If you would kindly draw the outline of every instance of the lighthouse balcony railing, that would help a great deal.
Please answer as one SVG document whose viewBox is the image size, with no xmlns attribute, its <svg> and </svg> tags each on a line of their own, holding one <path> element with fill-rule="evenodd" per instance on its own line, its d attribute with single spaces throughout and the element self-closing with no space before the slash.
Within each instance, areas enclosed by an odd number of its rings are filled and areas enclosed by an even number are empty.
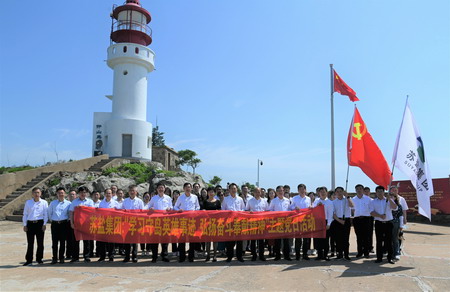
<svg viewBox="0 0 450 292">
<path fill-rule="evenodd" d="M 136 21 L 129 20 L 123 21 L 125 20 L 118 20 L 120 21 L 116 21 L 113 23 L 112 32 L 114 32 L 122 30 L 130 30 L 139 31 L 144 33 L 151 37 L 152 35 L 152 31 L 150 27 L 146 25 Z"/>
</svg>

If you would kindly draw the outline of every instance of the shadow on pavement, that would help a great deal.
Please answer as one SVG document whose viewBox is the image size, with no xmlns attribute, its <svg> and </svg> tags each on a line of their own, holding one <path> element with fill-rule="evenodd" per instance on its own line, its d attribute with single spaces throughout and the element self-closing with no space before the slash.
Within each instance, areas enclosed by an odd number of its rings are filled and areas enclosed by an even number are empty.
<svg viewBox="0 0 450 292">
<path fill-rule="evenodd" d="M 382 274 L 410 270 L 415 268 L 413 267 L 409 267 L 401 266 L 400 261 L 395 264 L 389 264 L 385 258 L 382 263 L 375 263 L 375 259 L 367 260 L 358 263 L 350 261 L 334 260 L 328 262 L 320 261 L 319 262 L 314 260 L 306 263 L 305 261 L 301 262 L 298 262 L 294 265 L 287 267 L 282 271 L 288 271 L 296 269 L 307 269 L 312 267 L 316 268 L 320 268 L 333 270 L 332 266 L 339 271 L 339 267 L 346 268 L 346 270 L 338 277 L 349 277 L 370 276 L 374 276 Z"/>
<path fill-rule="evenodd" d="M 412 234 L 427 235 L 445 235 L 447 234 L 439 233 L 429 232 L 413 231 L 404 230 L 404 233 L 408 234 Z"/>
</svg>

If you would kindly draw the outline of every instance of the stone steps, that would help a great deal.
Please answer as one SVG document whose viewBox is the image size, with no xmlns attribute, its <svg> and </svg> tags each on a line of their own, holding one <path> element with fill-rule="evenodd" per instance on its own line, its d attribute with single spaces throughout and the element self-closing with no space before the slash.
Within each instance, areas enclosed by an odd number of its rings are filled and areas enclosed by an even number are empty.
<svg viewBox="0 0 450 292">
<path fill-rule="evenodd" d="M 28 182 L 11 193 L 11 194 L 7 195 L 5 199 L 0 200 L 0 210 L 29 191 L 37 185 L 39 185 L 49 179 L 53 172 L 44 172 L 39 175 Z M 6 220 L 20 221 L 15 216 L 21 217 L 23 213 L 23 204 L 22 206 L 13 211 L 13 215 L 6 216 Z M 10 205 L 6 211 L 7 212 L 12 212 Z M 12 203 L 15 204 L 17 203 Z"/>
<path fill-rule="evenodd" d="M 22 221 L 23 216 L 21 215 L 8 215 L 7 217 L 6 215 L 6 220 L 19 222 L 23 222 Z"/>
<path fill-rule="evenodd" d="M 108 159 L 104 159 L 98 162 L 89 168 L 88 171 L 97 172 L 102 172 L 102 167 L 113 160 L 114 159 L 110 158 Z"/>
</svg>

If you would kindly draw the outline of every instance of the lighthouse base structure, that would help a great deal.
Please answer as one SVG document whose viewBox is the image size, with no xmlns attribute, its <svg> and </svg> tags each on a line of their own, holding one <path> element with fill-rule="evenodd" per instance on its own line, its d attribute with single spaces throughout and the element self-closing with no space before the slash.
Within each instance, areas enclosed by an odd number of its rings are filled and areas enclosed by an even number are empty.
<svg viewBox="0 0 450 292">
<path fill-rule="evenodd" d="M 111 119 L 112 115 L 111 113 L 101 112 L 94 112 L 94 131 L 93 156 L 107 154 L 112 158 L 116 157 L 151 160 L 152 156 L 152 124 L 145 121 L 130 119 Z"/>
</svg>

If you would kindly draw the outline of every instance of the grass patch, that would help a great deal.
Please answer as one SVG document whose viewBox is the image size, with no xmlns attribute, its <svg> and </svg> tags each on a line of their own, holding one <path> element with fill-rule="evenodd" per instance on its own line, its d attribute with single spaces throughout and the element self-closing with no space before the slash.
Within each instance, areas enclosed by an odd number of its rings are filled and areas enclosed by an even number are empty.
<svg viewBox="0 0 450 292">
<path fill-rule="evenodd" d="M 11 173 L 17 172 L 20 171 L 27 170 L 35 168 L 35 167 L 27 165 L 23 166 L 13 167 L 0 167 L 0 174 Z"/>
<path fill-rule="evenodd" d="M 157 173 L 161 173 L 165 175 L 167 177 L 176 177 L 181 175 L 179 173 L 175 171 L 163 170 L 157 170 Z"/>
</svg>

